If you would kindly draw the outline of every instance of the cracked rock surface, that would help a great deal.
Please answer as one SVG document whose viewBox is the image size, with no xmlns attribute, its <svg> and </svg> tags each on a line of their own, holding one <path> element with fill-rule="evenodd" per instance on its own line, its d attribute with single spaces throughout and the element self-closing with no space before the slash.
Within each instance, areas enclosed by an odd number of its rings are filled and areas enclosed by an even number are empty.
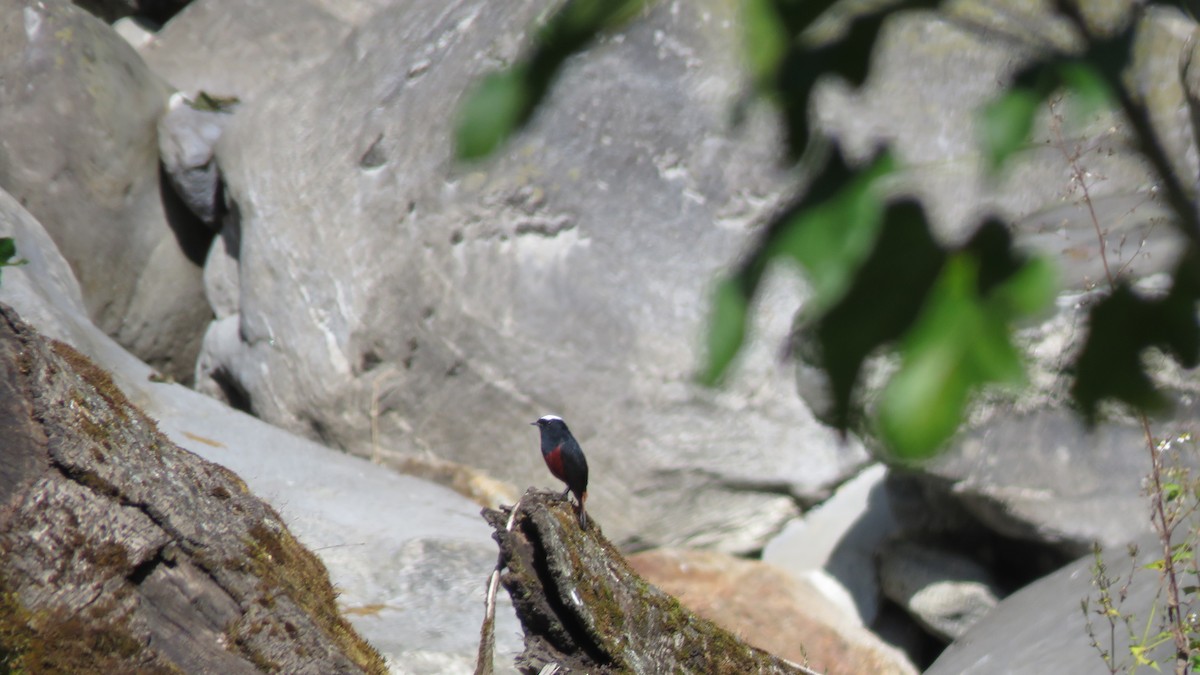
<svg viewBox="0 0 1200 675">
<path fill-rule="evenodd" d="M 130 404 L 108 375 L 68 345 L 42 338 L 6 305 L 0 304 L 0 508 L 0 650 L 7 666 L 31 672 L 258 672 L 265 669 L 296 673 L 384 672 L 383 660 L 338 615 L 327 573 L 320 561 L 296 541 L 272 508 L 253 496 L 235 474 L 173 445 L 146 415 Z"/>
</svg>

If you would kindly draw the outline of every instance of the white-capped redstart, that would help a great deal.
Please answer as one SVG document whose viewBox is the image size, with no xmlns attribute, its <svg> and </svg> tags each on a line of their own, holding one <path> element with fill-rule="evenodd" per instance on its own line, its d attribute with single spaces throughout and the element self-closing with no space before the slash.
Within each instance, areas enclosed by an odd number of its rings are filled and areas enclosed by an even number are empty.
<svg viewBox="0 0 1200 675">
<path fill-rule="evenodd" d="M 544 461 L 553 475 L 566 484 L 567 488 L 561 496 L 565 499 L 568 493 L 573 493 L 578 503 L 578 516 L 580 527 L 586 529 L 587 523 L 585 504 L 587 496 L 588 468 L 586 459 L 580 446 L 561 417 L 554 415 L 545 415 L 531 424 L 538 426 L 540 431 L 541 449 Z"/>
</svg>

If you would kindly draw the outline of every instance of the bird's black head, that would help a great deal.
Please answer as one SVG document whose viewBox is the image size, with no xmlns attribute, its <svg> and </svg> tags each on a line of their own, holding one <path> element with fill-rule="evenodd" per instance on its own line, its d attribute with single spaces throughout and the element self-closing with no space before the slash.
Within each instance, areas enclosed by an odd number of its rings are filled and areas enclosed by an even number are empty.
<svg viewBox="0 0 1200 675">
<path fill-rule="evenodd" d="M 555 446 L 570 437 L 570 432 L 562 418 L 555 415 L 546 415 L 531 423 L 539 427 L 544 446 L 548 442 Z"/>
</svg>

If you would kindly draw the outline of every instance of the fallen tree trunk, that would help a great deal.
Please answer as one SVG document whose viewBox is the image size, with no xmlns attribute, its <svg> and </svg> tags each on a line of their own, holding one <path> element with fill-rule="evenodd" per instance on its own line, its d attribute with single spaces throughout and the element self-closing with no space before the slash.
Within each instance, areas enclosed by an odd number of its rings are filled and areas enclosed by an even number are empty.
<svg viewBox="0 0 1200 675">
<path fill-rule="evenodd" d="M 558 665 L 557 672 L 626 673 L 807 673 L 812 671 L 751 646 L 707 620 L 683 608 L 677 600 L 639 578 L 593 520 L 586 531 L 580 528 L 573 509 L 554 492 L 529 490 L 512 510 L 483 510 L 484 518 L 493 526 L 500 549 L 499 579 L 510 595 L 525 632 L 525 651 L 517 658 L 517 666 L 523 673 L 539 673 L 547 666 Z"/>
</svg>

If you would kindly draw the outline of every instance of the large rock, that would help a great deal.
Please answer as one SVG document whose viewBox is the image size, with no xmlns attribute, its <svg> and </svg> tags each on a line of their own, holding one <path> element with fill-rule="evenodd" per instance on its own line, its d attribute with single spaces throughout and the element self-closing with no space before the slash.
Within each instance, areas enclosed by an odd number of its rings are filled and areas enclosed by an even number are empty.
<svg viewBox="0 0 1200 675">
<path fill-rule="evenodd" d="M 0 187 L 9 192 L 42 222 L 74 269 L 90 314 L 101 328 L 154 367 L 183 381 L 191 378 L 205 323 L 212 317 L 204 298 L 200 265 L 211 238 L 184 209 L 165 199 L 159 176 L 156 123 L 163 110 L 167 92 L 128 44 L 104 23 L 63 0 L 0 3 L 0 94 L 6 110 L 0 121 Z"/>
<path fill-rule="evenodd" d="M 795 511 L 794 498 L 819 492 L 865 460 L 861 447 L 841 443 L 809 415 L 777 368 L 776 352 L 799 296 L 781 278 L 761 304 L 755 342 L 728 388 L 714 392 L 693 386 L 711 279 L 747 245 L 751 225 L 781 188 L 774 135 L 761 118 L 730 131 L 727 113 L 740 88 L 735 8 L 719 2 L 661 6 L 568 66 L 534 125 L 492 163 L 466 167 L 452 165 L 450 131 L 460 96 L 482 74 L 517 55 L 526 30 L 550 3 L 469 1 L 448 5 L 402 1 L 376 13 L 323 63 L 264 91 L 238 111 L 216 150 L 241 229 L 227 234 L 208 266 L 227 271 L 222 280 L 209 279 L 218 306 L 237 309 L 208 330 L 198 376 L 202 390 L 239 402 L 264 419 L 359 454 L 398 458 L 426 452 L 479 467 L 518 485 L 551 484 L 527 422 L 549 411 L 566 416 L 583 445 L 592 467 L 589 506 L 624 543 L 683 542 L 741 551 L 754 550 Z M 219 54 L 207 68 L 225 68 Z"/>
<path fill-rule="evenodd" d="M 842 604 L 865 625 L 873 624 L 879 612 L 882 599 L 876 565 L 878 552 L 898 528 L 884 483 L 887 468 L 877 463 L 840 487 L 832 497 L 792 522 L 768 542 L 762 553 L 763 561 L 783 570 L 800 580 L 810 580 L 833 600 Z"/>
<path fill-rule="evenodd" d="M 1114 617 L 1117 629 L 1110 634 L 1108 620 L 1102 615 L 1095 585 L 1094 558 L 1088 555 L 1010 596 L 962 637 L 950 645 L 931 667 L 925 671 L 925 675 L 1039 675 L 1043 673 L 1066 675 L 1087 675 L 1108 670 L 1097 648 L 1092 646 L 1087 623 L 1092 622 L 1099 647 L 1113 655 L 1119 672 L 1135 667 L 1133 657 L 1129 655 L 1130 635 L 1141 635 L 1148 617 L 1165 615 L 1158 573 L 1139 568 L 1161 557 L 1161 545 L 1153 535 L 1139 538 L 1140 552 L 1132 561 L 1125 546 L 1106 549 L 1102 554 L 1109 576 L 1116 579 L 1113 590 L 1114 598 L 1125 580 L 1120 574 L 1132 568 L 1138 570 L 1124 600 L 1113 607 L 1119 615 L 1130 619 L 1133 624 L 1127 626 L 1122 618 Z M 1173 643 L 1168 639 L 1143 654 L 1147 658 L 1157 661 L 1164 672 L 1172 671 Z M 1080 605 L 1087 598 L 1090 613 L 1085 617 Z"/>
<path fill-rule="evenodd" d="M 684 606 L 758 647 L 794 662 L 807 665 L 826 675 L 865 673 L 916 674 L 916 669 L 900 651 L 884 643 L 838 607 L 828 602 L 812 584 L 792 578 L 785 572 L 762 562 L 735 558 L 718 552 L 658 549 L 630 556 L 629 563 L 636 572 L 650 582 L 678 598 Z"/>
<path fill-rule="evenodd" d="M 144 414 L 128 401 L 108 376 L 72 347 L 43 339 L 8 306 L 0 305 L 0 421 L 5 441 L 5 459 L 0 475 L 0 550 L 6 551 L 0 570 L 5 664 L 18 670 L 77 673 L 82 669 L 253 672 L 263 669 L 313 673 L 386 672 L 383 660 L 340 616 L 324 565 L 291 536 L 279 515 L 255 497 L 235 474 L 173 445 Z"/>
<path fill-rule="evenodd" d="M 260 92 L 279 86 L 293 75 L 323 61 L 348 33 L 352 26 L 307 0 L 277 1 L 204 0 L 192 3 L 164 26 L 140 52 L 151 69 L 173 87 L 190 95 L 202 91 L 219 96 L 234 96 L 244 101 L 253 100 Z M 347 7 L 358 6 L 359 2 L 344 2 Z"/>
<path fill-rule="evenodd" d="M 959 637 L 997 605 L 1000 591 L 990 572 L 980 564 L 956 552 L 910 542 L 904 542 L 885 548 L 880 555 L 879 578 L 883 593 L 903 608 L 933 635 L 947 642 Z"/>
<path fill-rule="evenodd" d="M 475 503 L 435 484 L 396 473 L 285 432 L 182 386 L 158 381 L 150 367 L 136 359 L 89 322 L 71 271 L 39 224 L 8 195 L 0 190 L 0 236 L 13 236 L 26 265 L 0 270 L 0 302 L 11 303 L 43 333 L 69 343 L 109 369 L 115 382 L 137 406 L 157 420 L 157 426 L 176 444 L 240 474 L 253 492 L 273 504 L 298 539 L 321 556 L 339 593 L 339 605 L 356 629 L 395 664 L 403 664 L 410 674 L 469 670 L 475 655 L 484 581 L 495 563 L 495 545 Z M 498 672 L 512 672 L 511 663 L 521 646 L 515 617 L 505 595 L 497 615 Z"/>
</svg>

